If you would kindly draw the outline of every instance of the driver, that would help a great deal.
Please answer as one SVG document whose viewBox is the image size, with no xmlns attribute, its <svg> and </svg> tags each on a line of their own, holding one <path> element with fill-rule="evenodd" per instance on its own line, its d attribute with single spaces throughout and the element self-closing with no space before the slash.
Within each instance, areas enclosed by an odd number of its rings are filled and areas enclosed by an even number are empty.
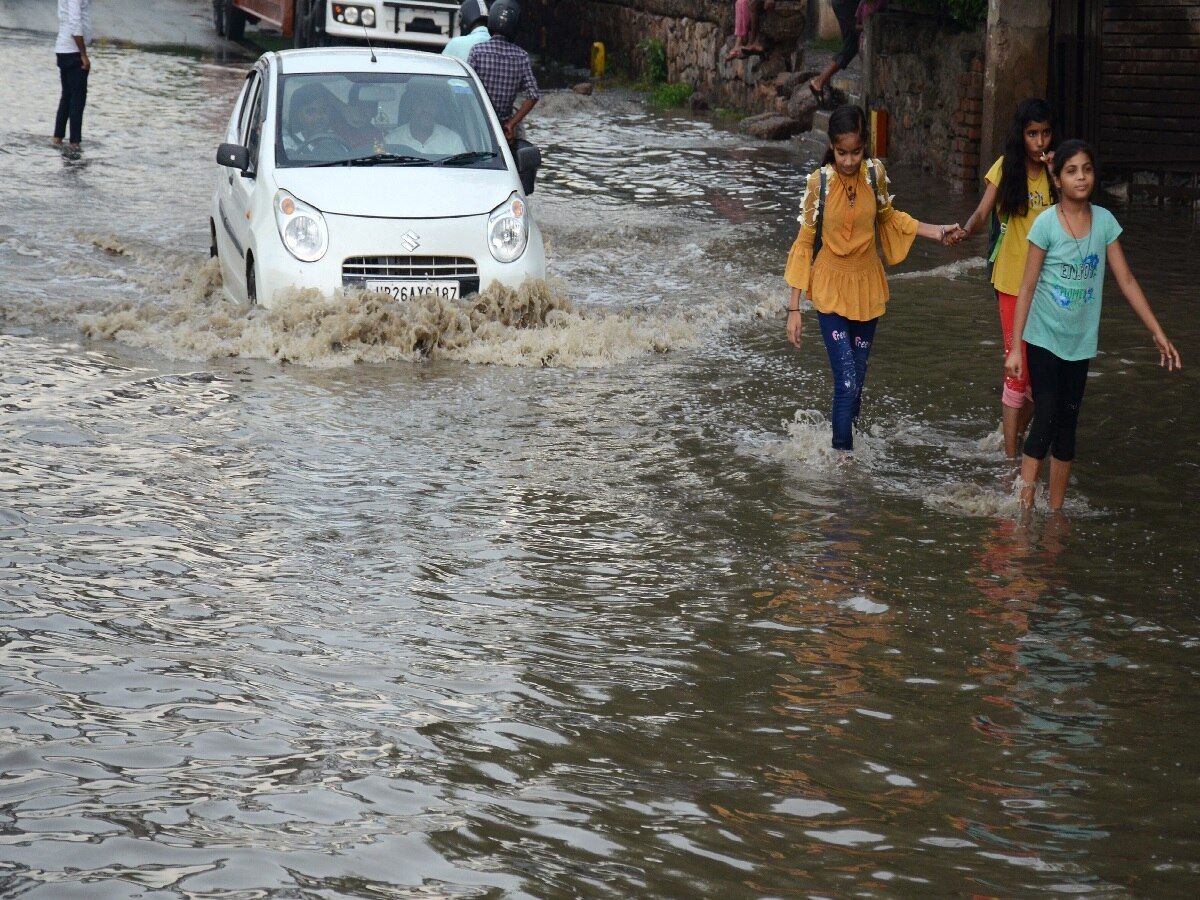
<svg viewBox="0 0 1200 900">
<path fill-rule="evenodd" d="M 440 82 L 414 78 L 409 84 L 402 98 L 399 114 L 400 126 L 388 133 L 387 140 L 388 145 L 400 144 L 408 146 L 426 156 L 450 156 L 465 152 L 466 148 L 462 137 L 455 131 L 437 122 L 438 110 L 450 106 L 449 97 Z"/>
<path fill-rule="evenodd" d="M 288 120 L 282 136 L 285 150 L 311 152 L 314 144 L 321 140 L 327 140 L 348 152 L 355 144 L 355 135 L 338 108 L 342 105 L 333 93 L 321 83 L 308 83 L 298 88 L 294 93 L 290 103 Z"/>
</svg>

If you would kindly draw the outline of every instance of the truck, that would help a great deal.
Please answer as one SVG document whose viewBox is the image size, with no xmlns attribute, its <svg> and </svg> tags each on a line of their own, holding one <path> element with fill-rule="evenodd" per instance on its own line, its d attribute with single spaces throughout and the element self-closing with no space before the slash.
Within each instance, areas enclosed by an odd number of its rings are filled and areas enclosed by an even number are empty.
<svg viewBox="0 0 1200 900">
<path fill-rule="evenodd" d="M 399 45 L 438 52 L 458 31 L 458 3 L 445 0 L 269 0 L 212 0 L 213 20 L 217 34 L 235 41 L 243 39 L 246 24 L 259 24 L 278 30 L 283 37 L 292 38 L 295 48 L 364 42 Z"/>
</svg>

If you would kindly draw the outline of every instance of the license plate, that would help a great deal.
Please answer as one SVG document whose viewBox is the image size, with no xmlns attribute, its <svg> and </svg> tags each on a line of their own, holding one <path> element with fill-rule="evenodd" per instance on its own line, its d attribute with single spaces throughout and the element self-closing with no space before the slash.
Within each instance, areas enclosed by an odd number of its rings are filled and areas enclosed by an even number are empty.
<svg viewBox="0 0 1200 900">
<path fill-rule="evenodd" d="M 431 296 L 441 299 L 459 299 L 459 281 L 367 281 L 365 287 L 369 290 L 389 294 L 395 300 L 409 300 L 427 296 Z"/>
</svg>

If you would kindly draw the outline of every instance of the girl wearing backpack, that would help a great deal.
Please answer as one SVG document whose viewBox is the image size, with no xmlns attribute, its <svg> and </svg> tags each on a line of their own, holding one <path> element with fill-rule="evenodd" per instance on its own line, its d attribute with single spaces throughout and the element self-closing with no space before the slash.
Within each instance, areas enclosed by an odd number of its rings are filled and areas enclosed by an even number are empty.
<svg viewBox="0 0 1200 900">
<path fill-rule="evenodd" d="M 787 315 L 787 338 L 798 350 L 801 344 L 802 326 L 799 306 L 802 292 L 806 292 L 815 309 L 833 373 L 832 447 L 846 451 L 853 449 L 853 427 L 859 413 L 868 360 L 878 320 L 883 315 L 890 294 L 883 266 L 876 249 L 876 232 L 888 265 L 903 261 L 917 235 L 950 245 L 960 226 L 923 224 L 892 206 L 886 173 L 879 159 L 866 159 L 869 132 L 865 112 L 858 106 L 841 106 L 832 113 L 828 129 L 829 147 L 823 165 L 808 176 L 799 219 L 801 226 L 787 259 L 785 278 L 791 289 Z"/>
<path fill-rule="evenodd" d="M 998 299 L 1005 357 L 1012 348 L 1013 314 L 1026 264 L 1029 231 L 1035 219 L 1056 200 L 1054 186 L 1046 171 L 1053 158 L 1051 110 L 1046 100 L 1030 97 L 1019 105 L 1010 125 L 1003 154 L 985 174 L 985 189 L 978 207 L 968 219 L 957 239 L 966 237 L 990 221 L 989 258 L 991 281 Z M 1033 401 L 1025 366 L 1020 377 L 1005 376 L 1002 394 L 1002 430 L 1005 455 L 1011 459 L 1017 459 L 1021 438 L 1033 416 Z"/>
</svg>

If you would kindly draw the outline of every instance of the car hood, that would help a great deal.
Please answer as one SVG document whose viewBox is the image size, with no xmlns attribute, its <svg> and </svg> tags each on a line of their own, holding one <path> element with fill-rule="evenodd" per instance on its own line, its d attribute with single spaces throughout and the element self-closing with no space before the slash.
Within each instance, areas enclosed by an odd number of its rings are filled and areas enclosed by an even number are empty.
<svg viewBox="0 0 1200 900">
<path fill-rule="evenodd" d="M 276 186 L 292 193 L 295 197 L 327 214 L 398 219 L 459 217 L 487 214 L 504 202 L 519 187 L 515 177 L 506 170 L 486 170 L 444 167 L 402 167 L 377 166 L 280 169 L 275 172 Z"/>
</svg>

